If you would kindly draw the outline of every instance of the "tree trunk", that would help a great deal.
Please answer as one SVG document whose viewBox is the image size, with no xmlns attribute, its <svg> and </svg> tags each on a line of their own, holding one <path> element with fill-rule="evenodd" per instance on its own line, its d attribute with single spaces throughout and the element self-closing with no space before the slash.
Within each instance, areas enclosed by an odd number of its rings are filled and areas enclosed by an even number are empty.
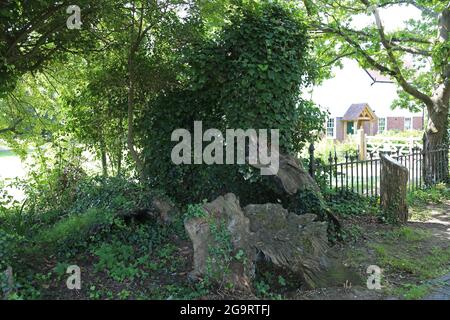
<svg viewBox="0 0 450 320">
<path fill-rule="evenodd" d="M 442 67 L 439 73 L 437 74 L 438 84 L 430 100 L 430 102 L 426 103 L 429 116 L 428 126 L 426 132 L 426 146 L 423 147 L 430 151 L 441 149 L 448 149 L 448 116 L 450 96 L 450 63 L 449 59 L 450 53 L 449 47 L 444 54 L 442 63 Z M 426 169 L 428 171 L 427 176 L 429 177 L 438 171 L 438 180 L 444 181 L 448 181 L 448 152 L 440 152 L 438 158 L 431 153 L 426 160 L 428 165 Z M 450 7 L 448 7 L 441 12 L 439 17 L 438 28 L 438 37 L 437 41 L 442 44 L 446 44 L 450 39 Z M 426 183 L 433 182 L 437 181 L 425 181 Z"/>
<path fill-rule="evenodd" d="M 119 176 L 121 175 L 122 167 L 122 148 L 120 148 L 119 152 L 118 150 L 117 161 L 117 168 L 116 175 Z"/>
<path fill-rule="evenodd" d="M 11 266 L 8 266 L 6 270 L 4 272 L 4 276 L 6 280 L 6 286 L 1 292 L 0 290 L 0 299 L 2 296 L 2 292 L 3 290 L 3 299 L 7 301 L 10 295 L 11 294 L 15 292 L 15 286 L 14 275 L 13 270 Z"/>
<path fill-rule="evenodd" d="M 439 181 L 447 181 L 448 179 L 448 154 L 447 152 L 436 152 L 436 150 L 448 148 L 448 107 L 449 103 L 448 98 L 446 102 L 442 99 L 439 100 L 432 103 L 434 104 L 428 106 L 428 112 L 429 118 L 427 127 L 425 132 L 424 147 L 426 160 L 425 158 L 425 165 L 424 180 L 427 185 L 431 185 Z"/>
<path fill-rule="evenodd" d="M 142 34 L 143 12 L 141 14 L 138 31 L 135 39 L 134 36 L 134 27 L 135 5 L 133 2 L 133 25 L 131 31 L 131 44 L 128 57 L 128 74 L 129 78 L 128 101 L 128 108 L 127 117 L 128 121 L 127 140 L 127 144 L 129 152 L 131 156 L 135 163 L 137 171 L 141 180 L 145 180 L 144 167 L 143 163 L 138 153 L 135 148 L 134 143 L 134 109 L 135 105 L 134 101 L 135 87 L 135 77 L 134 60 L 135 54 L 138 49 L 143 36 Z"/>
<path fill-rule="evenodd" d="M 133 125 L 134 119 L 134 84 L 132 78 L 131 80 L 133 71 L 130 71 L 130 84 L 128 96 L 128 121 L 127 144 L 130 155 L 135 163 L 137 171 L 142 181 L 145 179 L 143 167 L 143 164 L 138 153 L 135 149 L 134 142 L 134 123 Z"/>
<path fill-rule="evenodd" d="M 108 176 L 107 161 L 106 147 L 104 142 L 105 141 L 101 140 L 100 145 L 101 159 L 103 176 L 105 177 Z"/>
<path fill-rule="evenodd" d="M 124 117 L 122 117 L 121 116 L 119 125 L 120 129 L 120 134 L 121 138 L 119 140 L 117 154 L 116 153 L 117 159 L 117 165 L 116 176 L 120 176 L 122 172 L 122 165 L 123 157 L 124 143 L 122 137 L 123 132 L 124 134 L 123 127 L 124 121 Z"/>
</svg>

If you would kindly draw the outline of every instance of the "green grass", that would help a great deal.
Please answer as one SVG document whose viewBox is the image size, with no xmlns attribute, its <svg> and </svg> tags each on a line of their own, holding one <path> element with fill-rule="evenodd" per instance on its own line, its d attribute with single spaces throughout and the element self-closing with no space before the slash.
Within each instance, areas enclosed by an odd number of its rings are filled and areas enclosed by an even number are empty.
<svg viewBox="0 0 450 320">
<path fill-rule="evenodd" d="M 103 229 L 111 226 L 113 222 L 113 217 L 104 210 L 93 209 L 89 209 L 84 214 L 72 215 L 63 218 L 53 225 L 43 229 L 36 234 L 31 241 L 37 245 L 27 249 L 27 252 L 31 253 L 42 254 L 46 252 L 51 253 L 55 252 L 62 248 L 67 248 L 67 246 L 80 244 L 88 240 L 93 236 L 98 235 Z"/>
<path fill-rule="evenodd" d="M 425 240 L 431 237 L 432 235 L 430 231 L 424 230 L 403 226 L 394 230 L 386 232 L 384 235 L 385 238 L 389 240 L 399 241 L 416 242 Z"/>
<path fill-rule="evenodd" d="M 431 286 L 426 284 L 422 284 L 418 285 L 414 284 L 403 284 L 401 287 L 394 289 L 392 293 L 397 296 L 401 297 L 408 300 L 418 300 L 423 298 L 430 292 L 431 288 Z"/>
<path fill-rule="evenodd" d="M 374 249 L 377 256 L 379 265 L 386 268 L 389 268 L 393 271 L 405 272 L 422 280 L 429 279 L 442 275 L 450 269 L 450 248 L 443 249 L 441 248 L 435 248 L 428 250 L 419 247 L 411 249 L 405 249 L 397 244 L 372 244 L 370 248 Z"/>
<path fill-rule="evenodd" d="M 9 150 L 4 150 L 0 151 L 0 158 L 5 157 L 10 157 L 17 156 L 13 151 Z"/>
</svg>

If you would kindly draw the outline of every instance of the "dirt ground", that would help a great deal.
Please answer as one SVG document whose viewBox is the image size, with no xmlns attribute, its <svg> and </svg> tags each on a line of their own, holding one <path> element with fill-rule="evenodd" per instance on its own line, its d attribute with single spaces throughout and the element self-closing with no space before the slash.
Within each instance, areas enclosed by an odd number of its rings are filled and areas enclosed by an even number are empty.
<svg viewBox="0 0 450 320">
<path fill-rule="evenodd" d="M 366 273 L 368 265 L 376 265 L 382 268 L 381 285 L 381 290 L 368 290 L 366 284 L 357 284 L 345 283 L 340 287 L 298 292 L 296 299 L 319 299 L 323 300 L 336 299 L 352 300 L 395 299 L 427 299 L 450 300 L 450 201 L 445 201 L 439 204 L 410 208 L 410 222 L 405 226 L 397 227 L 381 224 L 373 217 L 364 216 L 344 218 L 344 224 L 348 230 L 353 231 L 354 240 L 344 244 L 340 244 L 332 248 L 334 252 L 346 266 L 356 269 L 364 280 L 370 275 Z"/>
</svg>

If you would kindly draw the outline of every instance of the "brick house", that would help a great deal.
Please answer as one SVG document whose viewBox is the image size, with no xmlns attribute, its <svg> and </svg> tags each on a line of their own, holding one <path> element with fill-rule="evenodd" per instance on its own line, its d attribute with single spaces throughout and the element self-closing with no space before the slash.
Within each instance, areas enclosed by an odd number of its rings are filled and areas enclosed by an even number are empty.
<svg viewBox="0 0 450 320">
<path fill-rule="evenodd" d="M 327 138 L 339 141 L 344 141 L 350 135 L 355 134 L 358 129 L 363 129 L 367 136 L 371 136 L 390 130 L 396 130 L 400 131 L 411 130 L 423 130 L 423 117 L 415 115 L 408 116 L 398 115 L 377 116 L 367 103 L 361 103 L 357 104 L 352 104 L 347 110 L 343 116 L 339 117 L 330 117 L 326 124 L 326 134 Z"/>
</svg>

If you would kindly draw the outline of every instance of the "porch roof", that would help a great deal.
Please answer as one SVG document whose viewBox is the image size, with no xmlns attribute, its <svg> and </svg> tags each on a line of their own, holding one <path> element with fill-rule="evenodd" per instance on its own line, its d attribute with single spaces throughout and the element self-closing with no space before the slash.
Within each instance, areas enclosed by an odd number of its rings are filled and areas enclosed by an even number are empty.
<svg viewBox="0 0 450 320">
<path fill-rule="evenodd" d="M 354 121 L 358 120 L 361 116 L 362 113 L 366 110 L 372 119 L 376 119 L 377 117 L 367 103 L 360 103 L 358 104 L 352 104 L 347 111 L 343 117 L 342 120 L 347 121 Z"/>
</svg>

